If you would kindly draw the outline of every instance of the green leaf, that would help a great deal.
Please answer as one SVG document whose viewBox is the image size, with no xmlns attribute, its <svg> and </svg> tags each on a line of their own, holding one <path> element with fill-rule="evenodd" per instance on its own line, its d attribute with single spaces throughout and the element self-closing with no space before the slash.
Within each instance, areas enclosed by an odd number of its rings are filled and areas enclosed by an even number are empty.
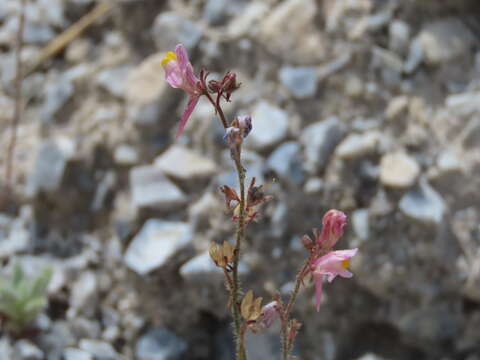
<svg viewBox="0 0 480 360">
<path fill-rule="evenodd" d="M 36 278 L 33 285 L 32 294 L 35 296 L 39 296 L 44 295 L 48 285 L 52 277 L 53 271 L 51 267 L 46 267 L 48 268 L 43 269 L 42 273 Z"/>
<path fill-rule="evenodd" d="M 24 273 L 20 263 L 17 262 L 14 266 L 13 268 L 12 279 L 12 283 L 14 287 L 18 286 L 24 277 Z"/>
</svg>

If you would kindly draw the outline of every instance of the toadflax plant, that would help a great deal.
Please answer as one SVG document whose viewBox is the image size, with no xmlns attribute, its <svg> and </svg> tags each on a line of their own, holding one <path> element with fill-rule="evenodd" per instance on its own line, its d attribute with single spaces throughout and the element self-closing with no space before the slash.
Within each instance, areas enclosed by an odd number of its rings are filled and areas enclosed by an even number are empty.
<svg viewBox="0 0 480 360">
<path fill-rule="evenodd" d="M 257 185 L 254 177 L 246 188 L 246 170 L 242 165 L 242 143 L 252 130 L 252 118 L 248 116 L 238 116 L 228 123 L 222 108 L 222 101 L 229 102 L 233 92 L 239 88 L 235 74 L 228 72 L 221 81 L 213 80 L 207 81 L 209 73 L 202 69 L 197 77 L 189 60 L 188 55 L 183 45 L 179 44 L 175 47 L 175 52 L 169 51 L 161 62 L 166 74 L 166 80 L 172 87 L 181 89 L 189 95 L 189 100 L 176 133 L 177 139 L 182 133 L 188 120 L 199 100 L 203 96 L 208 100 L 219 117 L 225 130 L 224 139 L 229 148 L 238 176 L 239 192 L 225 184 L 220 190 L 224 195 L 227 208 L 232 214 L 232 220 L 236 225 L 236 237 L 234 245 L 225 240 L 222 244 L 212 243 L 209 250 L 210 255 L 216 266 L 223 270 L 229 298 L 228 305 L 232 313 L 236 347 L 236 360 L 247 360 L 245 348 L 245 334 L 248 330 L 254 333 L 271 326 L 275 320 L 279 319 L 281 327 L 282 360 L 288 360 L 297 334 L 301 326 L 299 321 L 290 316 L 300 289 L 307 278 L 314 278 L 316 307 L 319 312 L 324 278 L 330 283 L 338 276 L 348 278 L 353 275 L 348 269 L 349 261 L 357 253 L 357 249 L 343 250 L 332 250 L 342 234 L 348 218 L 343 212 L 331 209 L 323 217 L 321 230 L 313 229 L 314 240 L 305 234 L 301 242 L 309 253 L 296 276 L 294 287 L 287 301 L 276 295 L 270 302 L 262 306 L 262 297 L 256 297 L 251 289 L 243 295 L 238 273 L 238 267 L 247 226 L 258 215 L 258 206 L 272 198 L 263 192 L 262 185 Z"/>
</svg>

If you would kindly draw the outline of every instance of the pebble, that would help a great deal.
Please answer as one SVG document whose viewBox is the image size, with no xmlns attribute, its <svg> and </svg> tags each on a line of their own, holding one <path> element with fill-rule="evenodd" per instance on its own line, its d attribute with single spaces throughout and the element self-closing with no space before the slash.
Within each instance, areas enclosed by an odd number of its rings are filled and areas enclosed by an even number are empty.
<svg viewBox="0 0 480 360">
<path fill-rule="evenodd" d="M 165 328 L 156 328 L 150 330 L 139 338 L 135 347 L 135 355 L 137 360 L 182 360 L 187 350 L 187 345 L 186 341 Z"/>
<path fill-rule="evenodd" d="M 96 80 L 97 84 L 101 87 L 106 90 L 112 95 L 119 98 L 123 98 L 126 90 L 126 84 L 130 71 L 131 73 L 132 67 L 129 65 L 123 65 L 121 66 L 107 69 L 102 71 L 97 75 Z"/>
<path fill-rule="evenodd" d="M 291 141 L 282 144 L 275 149 L 269 157 L 266 164 L 283 180 L 298 185 L 302 183 L 304 179 L 304 173 L 303 175 L 301 152 L 300 146 L 297 142 Z"/>
<path fill-rule="evenodd" d="M 252 119 L 253 129 L 247 138 L 246 141 L 247 146 L 256 150 L 265 150 L 284 139 L 288 133 L 288 116 L 287 112 L 276 106 L 264 101 L 260 101 L 255 107 L 252 114 Z"/>
<path fill-rule="evenodd" d="M 463 55 L 468 55 L 475 42 L 475 38 L 471 31 L 457 18 L 447 18 L 427 24 L 422 30 L 418 36 L 421 45 L 427 62 L 430 64 L 438 64 L 450 61 Z"/>
<path fill-rule="evenodd" d="M 194 180 L 198 178 L 202 178 L 211 176 L 215 174 L 217 170 L 216 164 L 211 160 L 195 151 L 179 145 L 173 145 L 155 159 L 154 166 L 162 170 L 166 175 L 183 180 Z"/>
<path fill-rule="evenodd" d="M 324 187 L 324 183 L 322 179 L 318 177 L 312 177 L 314 178 L 309 178 L 306 182 L 303 189 L 306 194 L 315 194 L 320 192 Z"/>
<path fill-rule="evenodd" d="M 130 185 L 133 208 L 138 211 L 144 208 L 163 209 L 184 204 L 187 200 L 183 192 L 177 186 L 167 179 L 162 170 L 154 166 L 137 166 L 130 170 Z"/>
<path fill-rule="evenodd" d="M 97 291 L 97 278 L 95 273 L 91 271 L 85 271 L 80 276 L 72 285 L 70 299 L 70 308 L 67 314 L 71 317 L 74 317 L 78 312 L 90 316 L 94 315 L 96 308 L 98 292 Z"/>
<path fill-rule="evenodd" d="M 192 239 L 191 229 L 189 223 L 180 222 L 164 221 L 153 219 L 149 219 L 145 223 L 139 233 L 134 237 L 125 254 L 124 260 L 128 267 L 140 275 L 145 275 L 151 271 L 163 265 L 180 250 L 188 245 Z"/>
<path fill-rule="evenodd" d="M 410 26 L 406 23 L 400 20 L 393 20 L 389 26 L 389 46 L 390 50 L 402 55 L 408 51 L 409 44 L 411 31 Z"/>
<path fill-rule="evenodd" d="M 281 82 L 290 92 L 294 97 L 300 99 L 307 98 L 313 96 L 316 92 L 318 79 L 316 69 L 313 67 L 298 67 L 284 66 L 279 71 L 279 78 Z"/>
<path fill-rule="evenodd" d="M 369 209 L 356 209 L 352 214 L 352 226 L 356 236 L 362 240 L 367 240 L 369 236 Z"/>
<path fill-rule="evenodd" d="M 444 201 L 440 194 L 437 193 L 425 180 L 421 180 L 419 184 L 413 189 L 406 193 L 400 200 L 399 207 L 404 214 L 413 219 L 426 224 L 440 224 L 446 211 L 446 206 Z"/>
<path fill-rule="evenodd" d="M 229 37 L 235 39 L 239 38 L 248 34 L 255 27 L 256 23 L 260 21 L 267 13 L 269 9 L 268 4 L 261 2 L 250 2 L 238 15 L 229 22 L 226 32 Z"/>
<path fill-rule="evenodd" d="M 121 360 L 121 357 L 114 349 L 109 343 L 97 340 L 87 339 L 82 339 L 79 343 L 79 348 L 93 355 L 96 360 Z"/>
<path fill-rule="evenodd" d="M 462 162 L 460 156 L 456 152 L 447 149 L 442 151 L 437 158 L 436 163 L 438 170 L 442 173 L 456 172 L 462 170 Z"/>
<path fill-rule="evenodd" d="M 53 139 L 45 140 L 41 143 L 37 152 L 34 167 L 29 179 L 27 186 L 27 191 L 29 195 L 34 196 L 41 192 L 52 194 L 56 193 L 59 189 L 65 174 L 68 162 L 74 157 L 76 145 L 70 138 L 61 136 Z"/>
<path fill-rule="evenodd" d="M 44 359 L 44 354 L 42 350 L 40 349 L 35 345 L 29 341 L 27 340 L 20 340 L 15 343 L 15 351 L 19 358 L 19 360 L 40 360 Z"/>
<path fill-rule="evenodd" d="M 88 352 L 83 350 L 72 348 L 68 348 L 64 350 L 63 355 L 64 359 L 67 360 L 94 360 L 93 356 Z"/>
<path fill-rule="evenodd" d="M 412 74 L 424 60 L 424 52 L 420 39 L 416 38 L 411 41 L 409 48 L 407 57 L 404 63 L 404 67 L 403 71 L 407 74 Z"/>
<path fill-rule="evenodd" d="M 51 123 L 57 120 L 62 121 L 59 117 L 61 111 L 74 94 L 74 86 L 71 79 L 66 76 L 59 75 L 51 79 L 48 80 L 44 90 L 44 102 L 40 111 L 42 120 L 47 123 Z"/>
<path fill-rule="evenodd" d="M 6 234 L 4 235 L 0 233 L 0 258 L 8 258 L 15 254 L 23 251 L 27 251 L 31 246 L 31 235 L 30 231 L 26 227 L 24 221 L 17 219 L 13 221 L 9 225 L 5 224 L 7 229 L 5 229 L 6 233 L 8 230 L 8 235 Z M 1 228 L 4 224 L 2 223 Z"/>
<path fill-rule="evenodd" d="M 357 158 L 362 157 L 375 151 L 377 144 L 380 139 L 380 135 L 377 131 L 372 131 L 362 134 L 350 134 L 339 144 L 335 150 L 335 154 L 340 158 L 346 160 L 356 159 Z"/>
<path fill-rule="evenodd" d="M 342 139 L 346 129 L 344 124 L 340 122 L 337 117 L 331 117 L 327 119 L 313 124 L 306 127 L 301 134 L 300 140 L 304 148 L 304 152 L 305 158 L 304 167 L 307 172 L 314 174 L 323 170 L 335 148 Z"/>
<path fill-rule="evenodd" d="M 195 23 L 185 18 L 178 15 L 174 12 L 161 12 L 155 20 L 152 30 L 152 38 L 154 39 L 157 49 L 161 51 L 173 51 L 176 45 L 180 43 L 184 45 L 187 50 L 192 50 L 198 43 L 203 33 L 202 29 Z"/>
<path fill-rule="evenodd" d="M 398 151 L 400 152 L 396 152 L 387 154 L 382 157 L 380 165 L 380 180 L 383 185 L 395 188 L 407 188 L 413 185 L 420 173 L 420 167 L 416 161 L 406 153 Z"/>
<path fill-rule="evenodd" d="M 232 2 L 228 0 L 207 0 L 203 10 L 203 17 L 208 24 L 213 25 L 218 25 L 222 23 L 225 19 L 229 8 L 232 4 Z"/>
<path fill-rule="evenodd" d="M 140 159 L 139 156 L 138 152 L 136 147 L 126 144 L 121 144 L 115 148 L 114 155 L 114 159 L 117 164 L 122 165 L 134 165 L 138 163 Z"/>
<path fill-rule="evenodd" d="M 385 111 L 385 117 L 389 120 L 395 119 L 398 116 L 403 112 L 407 110 L 409 102 L 409 98 L 406 96 L 402 95 L 393 98 L 390 100 Z"/>
</svg>

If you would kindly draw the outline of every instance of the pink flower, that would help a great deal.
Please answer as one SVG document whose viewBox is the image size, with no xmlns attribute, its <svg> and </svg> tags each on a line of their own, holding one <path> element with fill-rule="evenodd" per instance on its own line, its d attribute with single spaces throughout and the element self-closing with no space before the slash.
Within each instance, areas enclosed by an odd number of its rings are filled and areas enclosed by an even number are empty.
<svg viewBox="0 0 480 360">
<path fill-rule="evenodd" d="M 343 229 L 347 222 L 347 216 L 342 212 L 338 210 L 330 209 L 324 216 L 322 221 L 323 227 L 320 235 L 318 235 L 318 230 L 316 233 L 316 240 L 319 246 L 326 250 L 328 250 L 332 248 L 343 234 Z"/>
<path fill-rule="evenodd" d="M 161 64 L 165 71 L 166 81 L 174 88 L 178 88 L 183 90 L 190 96 L 188 102 L 187 106 L 182 116 L 176 135 L 177 139 L 181 135 L 188 120 L 198 102 L 200 97 L 203 93 L 200 86 L 200 80 L 195 75 L 187 53 L 185 48 L 182 44 L 178 44 L 175 48 L 175 52 L 169 51 L 162 60 Z"/>
<path fill-rule="evenodd" d="M 337 275 L 345 278 L 349 278 L 353 276 L 351 272 L 347 270 L 351 258 L 356 255 L 358 250 L 356 247 L 355 249 L 345 250 L 331 251 L 315 260 L 312 265 L 312 269 L 315 280 L 315 285 L 316 305 L 317 311 L 319 311 L 322 292 L 322 288 L 324 277 L 327 277 L 328 282 L 332 282 Z"/>
<path fill-rule="evenodd" d="M 269 303 L 265 305 L 264 305 L 261 311 L 261 315 L 259 319 L 259 323 L 260 327 L 265 328 L 270 328 L 273 323 L 275 319 L 279 317 L 279 308 L 278 303 L 277 301 L 273 301 Z"/>
</svg>

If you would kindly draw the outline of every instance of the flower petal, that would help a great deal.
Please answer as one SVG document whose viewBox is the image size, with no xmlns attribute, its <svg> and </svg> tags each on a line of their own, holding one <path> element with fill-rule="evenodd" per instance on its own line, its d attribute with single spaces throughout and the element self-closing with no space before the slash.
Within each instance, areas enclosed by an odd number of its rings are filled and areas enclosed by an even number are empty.
<svg viewBox="0 0 480 360">
<path fill-rule="evenodd" d="M 317 276 L 315 276 L 315 289 L 316 303 L 316 307 L 318 313 L 320 307 L 321 301 L 322 290 L 323 282 L 323 276 L 321 275 Z"/>
<path fill-rule="evenodd" d="M 182 116 L 178 129 L 177 128 L 176 138 L 180 137 L 183 132 L 184 129 L 188 120 L 199 100 L 199 96 L 191 96 L 189 99 L 187 106 Z"/>
</svg>

